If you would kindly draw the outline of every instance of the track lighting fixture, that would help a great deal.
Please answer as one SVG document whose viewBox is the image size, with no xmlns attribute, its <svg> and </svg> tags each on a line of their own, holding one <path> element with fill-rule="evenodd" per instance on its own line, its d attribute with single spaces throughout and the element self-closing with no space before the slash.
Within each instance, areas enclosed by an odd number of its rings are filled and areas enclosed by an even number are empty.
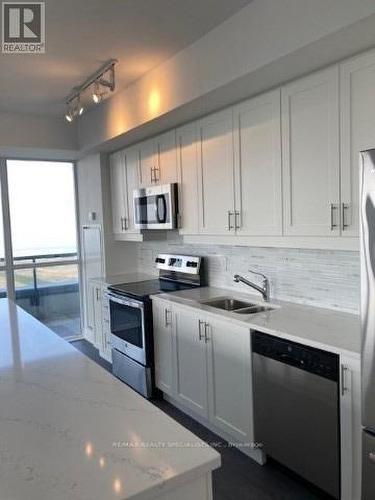
<svg viewBox="0 0 375 500">
<path fill-rule="evenodd" d="M 118 60 L 111 59 L 83 83 L 80 87 L 76 87 L 66 101 L 67 109 L 65 117 L 68 122 L 72 122 L 76 117 L 82 115 L 84 109 L 80 102 L 81 98 L 85 93 L 85 91 L 91 87 L 93 87 L 91 96 L 95 104 L 99 104 L 108 93 L 115 91 L 115 65 Z"/>
</svg>

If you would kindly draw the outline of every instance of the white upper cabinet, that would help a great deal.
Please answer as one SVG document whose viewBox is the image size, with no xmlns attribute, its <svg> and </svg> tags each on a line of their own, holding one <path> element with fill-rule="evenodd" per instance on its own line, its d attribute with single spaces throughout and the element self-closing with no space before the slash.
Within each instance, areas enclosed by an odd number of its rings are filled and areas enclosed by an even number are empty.
<svg viewBox="0 0 375 500">
<path fill-rule="evenodd" d="M 127 215 L 127 196 L 126 187 L 125 156 L 124 151 L 114 153 L 110 157 L 110 170 L 111 192 L 112 212 L 113 234 L 119 234 L 125 231 L 125 219 Z"/>
<path fill-rule="evenodd" d="M 143 187 L 149 186 L 155 184 L 155 179 L 157 179 L 157 157 L 155 149 L 155 143 L 154 139 L 150 139 L 145 141 L 138 145 L 139 153 L 139 171 L 140 185 Z"/>
<path fill-rule="evenodd" d="M 127 202 L 126 208 L 127 208 L 126 212 L 125 229 L 127 233 L 131 232 L 139 233 L 140 231 L 134 227 L 134 214 L 133 193 L 135 189 L 138 189 L 139 185 L 139 151 L 137 147 L 131 147 L 125 150 L 125 163 L 126 167 L 125 172 L 126 176 L 125 181 L 126 198 Z"/>
<path fill-rule="evenodd" d="M 140 186 L 145 187 L 155 185 L 177 182 L 177 160 L 176 139 L 175 130 L 171 130 L 154 138 L 145 141 L 138 145 L 140 162 L 139 166 L 140 178 Z"/>
<path fill-rule="evenodd" d="M 209 234 L 226 235 L 234 232 L 234 189 L 233 146 L 233 120 L 232 107 L 207 117 L 199 121 L 200 146 L 199 165 L 199 218 L 200 232 Z"/>
<path fill-rule="evenodd" d="M 236 207 L 235 222 L 237 234 L 262 236 L 277 235 L 282 235 L 281 159 L 281 140 L 280 131 L 281 123 L 280 100 L 280 89 L 242 103 L 234 107 L 235 153 L 236 195 Z"/>
<path fill-rule="evenodd" d="M 178 176 L 179 190 L 179 206 L 180 220 L 179 222 L 181 234 L 197 234 L 199 225 L 198 212 L 198 147 L 197 126 L 196 121 L 178 129 L 176 133 L 177 143 Z"/>
<path fill-rule="evenodd" d="M 341 65 L 341 204 L 342 236 L 358 236 L 359 220 L 359 151 L 375 147 L 375 51 L 354 58 Z"/>
<path fill-rule="evenodd" d="M 131 239 L 135 234 L 140 235 L 140 231 L 134 227 L 133 191 L 138 188 L 139 184 L 138 172 L 139 166 L 139 149 L 136 147 L 132 147 L 110 155 L 111 202 L 112 206 L 113 232 L 116 239 Z"/>
<path fill-rule="evenodd" d="M 155 173 L 156 183 L 163 184 L 176 183 L 178 178 L 177 171 L 177 160 L 176 137 L 175 130 L 171 130 L 155 138 L 156 145 L 155 147 L 157 154 L 157 170 Z"/>
<path fill-rule="evenodd" d="M 338 67 L 333 67 L 296 81 L 282 88 L 282 135 L 283 157 L 284 215 L 284 230 L 286 235 L 315 236 L 338 236 L 340 231 L 339 154 L 339 100 Z"/>
</svg>

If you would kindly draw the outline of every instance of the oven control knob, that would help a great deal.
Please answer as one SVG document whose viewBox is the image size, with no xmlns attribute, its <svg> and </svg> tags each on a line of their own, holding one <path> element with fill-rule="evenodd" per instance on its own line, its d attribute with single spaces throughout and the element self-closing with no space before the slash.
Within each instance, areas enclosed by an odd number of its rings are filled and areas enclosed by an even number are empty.
<svg viewBox="0 0 375 500">
<path fill-rule="evenodd" d="M 157 257 L 155 260 L 156 263 L 163 263 L 163 264 L 165 263 L 165 259 Z"/>
<path fill-rule="evenodd" d="M 188 261 L 186 264 L 187 267 L 197 268 L 198 265 L 197 262 L 192 261 Z"/>
</svg>

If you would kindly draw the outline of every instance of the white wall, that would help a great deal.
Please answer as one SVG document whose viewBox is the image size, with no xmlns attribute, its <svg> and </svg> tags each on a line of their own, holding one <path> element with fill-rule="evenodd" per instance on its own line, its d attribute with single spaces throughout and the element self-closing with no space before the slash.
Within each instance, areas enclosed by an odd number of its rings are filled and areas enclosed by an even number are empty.
<svg viewBox="0 0 375 500">
<path fill-rule="evenodd" d="M 28 154 L 32 155 L 32 149 L 45 150 L 76 150 L 78 147 L 77 128 L 75 124 L 68 124 L 63 117 L 51 117 L 4 112 L 0 112 L 0 153 L 15 151 L 23 148 L 27 148 Z"/>
<path fill-rule="evenodd" d="M 254 74 L 258 82 L 252 90 L 263 91 L 261 82 L 278 85 L 277 77 L 285 79 L 297 76 L 295 65 L 299 65 L 302 71 L 313 70 L 319 64 L 333 62 L 327 55 L 332 52 L 331 57 L 345 57 L 344 53 L 336 51 L 341 46 L 345 46 L 346 55 L 351 55 L 353 50 L 360 50 L 360 35 L 367 30 L 359 23 L 367 17 L 375 25 L 375 4 L 373 0 L 255 0 L 246 7 L 188 47 L 101 105 L 82 115 L 79 125 L 79 141 L 81 149 L 88 150 L 162 116 L 180 109 L 221 88 L 226 89 L 224 93 L 215 97 L 217 106 L 229 104 L 224 99 L 242 98 L 240 92 L 247 88 L 250 96 L 250 80 L 244 81 L 242 87 L 237 87 L 233 96 L 226 86 Z M 357 26 L 356 35 L 351 38 L 351 47 L 327 38 L 353 25 Z M 298 59 L 286 60 L 282 67 L 290 69 L 270 72 L 270 66 L 292 54 L 296 54 L 305 47 L 309 47 L 310 58 L 300 52 Z M 319 47 L 319 57 L 311 51 L 312 44 L 323 40 L 327 42 Z M 193 112 L 202 115 L 205 111 L 203 100 Z M 267 68 L 263 76 L 259 74 L 260 68 Z M 369 43 L 366 37 L 362 43 Z"/>
</svg>

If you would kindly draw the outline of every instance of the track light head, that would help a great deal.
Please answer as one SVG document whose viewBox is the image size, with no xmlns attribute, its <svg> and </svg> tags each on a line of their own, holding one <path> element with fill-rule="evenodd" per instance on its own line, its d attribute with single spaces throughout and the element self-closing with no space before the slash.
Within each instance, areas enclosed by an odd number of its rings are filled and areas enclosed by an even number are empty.
<svg viewBox="0 0 375 500">
<path fill-rule="evenodd" d="M 70 104 L 71 103 L 67 103 L 67 110 L 65 114 L 65 119 L 70 123 L 72 122 L 74 117 L 72 111 Z"/>
<path fill-rule="evenodd" d="M 99 83 L 100 82 L 96 81 L 94 83 L 94 89 L 92 94 L 92 98 L 94 102 L 94 103 L 98 104 L 101 102 L 103 93 L 100 92 Z"/>
</svg>

